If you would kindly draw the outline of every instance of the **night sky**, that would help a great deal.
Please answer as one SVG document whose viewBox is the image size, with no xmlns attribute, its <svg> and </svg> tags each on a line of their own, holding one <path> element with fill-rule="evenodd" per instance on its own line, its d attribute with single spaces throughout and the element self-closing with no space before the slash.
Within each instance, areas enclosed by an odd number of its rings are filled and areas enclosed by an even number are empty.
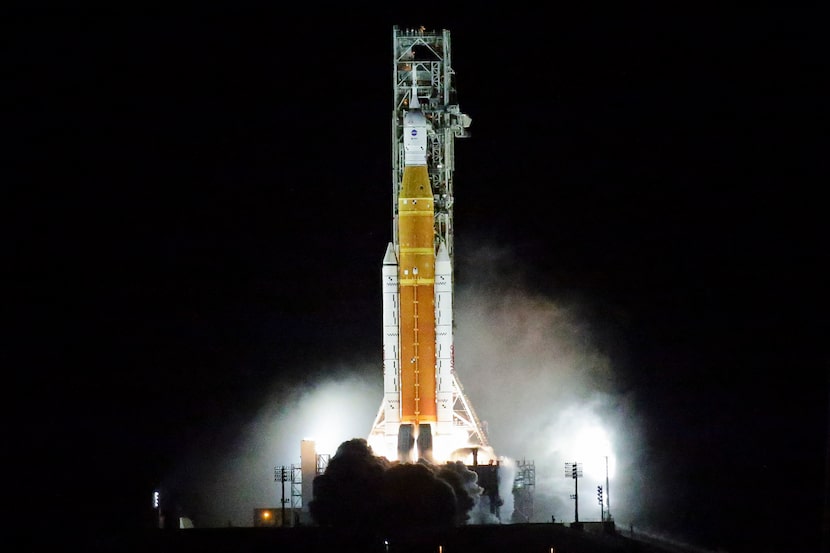
<svg viewBox="0 0 830 553">
<path fill-rule="evenodd" d="M 392 26 L 450 29 L 460 107 L 472 117 L 471 138 L 456 141 L 455 193 L 458 373 L 499 451 L 514 458 L 535 456 L 515 448 L 505 436 L 533 432 L 538 419 L 504 413 L 556 413 L 560 398 L 497 393 L 509 382 L 526 391 L 553 373 L 530 361 L 555 344 L 568 352 L 561 389 L 577 404 L 595 392 L 626 410 L 617 428 L 636 428 L 636 439 L 617 433 L 618 452 L 627 451 L 629 476 L 618 481 L 643 503 L 617 518 L 708 548 L 771 544 L 794 551 L 816 551 L 828 489 L 828 361 L 825 349 L 827 226 L 821 191 L 826 182 L 826 99 L 819 86 L 827 70 L 817 15 L 809 10 L 583 12 L 560 10 L 508 14 L 485 7 L 437 16 L 370 12 L 359 6 L 351 13 L 293 18 L 279 11 L 218 11 L 186 14 L 26 11 L 8 17 L 4 39 L 5 237 L 6 346 L 3 355 L 13 432 L 7 455 L 22 454 L 18 480 L 28 509 L 46 507 L 67 526 L 147 526 L 152 489 L 181 478 L 195 458 L 202 463 L 179 493 L 190 498 L 231 452 L 242 450 L 263 417 L 292 407 L 320 382 L 361 382 L 370 403 L 330 410 L 335 419 L 356 415 L 364 438 L 381 398 L 380 266 L 391 232 L 390 135 Z M 484 335 L 504 339 L 500 360 L 485 370 L 473 344 Z M 267 467 L 299 461 L 299 442 L 280 445 L 297 458 L 268 458 Z M 561 476 L 562 466 L 546 467 L 540 453 L 536 470 Z M 251 477 L 275 494 L 271 473 Z"/>
</svg>

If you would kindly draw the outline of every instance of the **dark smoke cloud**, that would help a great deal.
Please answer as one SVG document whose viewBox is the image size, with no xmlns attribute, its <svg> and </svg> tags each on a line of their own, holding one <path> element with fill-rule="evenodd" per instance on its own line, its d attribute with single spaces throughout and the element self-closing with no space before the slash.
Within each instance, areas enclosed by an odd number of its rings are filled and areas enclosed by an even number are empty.
<svg viewBox="0 0 830 553">
<path fill-rule="evenodd" d="M 470 470 L 461 461 L 449 462 L 439 468 L 437 476 L 450 484 L 455 494 L 456 504 L 456 524 L 466 524 L 471 518 L 470 514 L 476 506 L 478 498 L 483 490 L 477 483 L 477 474 Z"/>
<path fill-rule="evenodd" d="M 314 498 L 309 505 L 309 512 L 316 523 L 322 526 L 357 528 L 369 528 L 376 524 L 382 513 L 380 502 L 384 487 L 384 476 L 390 465 L 384 458 L 375 457 L 365 440 L 353 439 L 341 444 L 327 466 L 325 473 L 316 477 L 313 483 L 313 492 Z"/>
<path fill-rule="evenodd" d="M 413 526 L 444 527 L 454 526 L 456 519 L 456 496 L 451 485 L 437 474 L 434 468 L 423 463 L 397 464 L 390 468 L 385 475 L 381 500 L 384 510 L 385 527 L 392 530 L 405 521 Z"/>
<path fill-rule="evenodd" d="M 310 515 L 319 526 L 385 531 L 393 531 L 404 526 L 413 527 L 446 528 L 467 523 L 473 510 L 476 506 L 482 489 L 477 483 L 477 475 L 460 462 L 451 462 L 437 466 L 421 461 L 414 463 L 391 462 L 382 457 L 376 457 L 365 439 L 355 438 L 341 444 L 322 475 L 315 478 L 313 486 L 314 499 L 309 504 Z"/>
</svg>

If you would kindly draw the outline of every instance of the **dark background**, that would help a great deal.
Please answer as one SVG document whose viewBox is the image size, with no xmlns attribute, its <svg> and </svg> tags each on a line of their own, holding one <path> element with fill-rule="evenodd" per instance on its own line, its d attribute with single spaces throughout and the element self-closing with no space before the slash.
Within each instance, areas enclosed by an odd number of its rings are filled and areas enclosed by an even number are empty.
<svg viewBox="0 0 830 553">
<path fill-rule="evenodd" d="M 381 13 L 359 5 L 339 13 L 246 10 L 182 12 L 18 11 L 6 19 L 4 45 L 5 189 L 7 345 L 3 352 L 12 435 L 7 454 L 22 460 L 14 479 L 23 493 L 22 514 L 52 505 L 67 526 L 146 525 L 147 492 L 176 462 L 189 438 L 220 420 L 226 429 L 249 416 L 267 381 L 315 378 L 313 360 L 376 356 L 380 320 L 377 272 L 389 233 L 391 25 L 450 29 L 461 106 L 473 119 L 470 139 L 457 143 L 457 240 L 502 242 L 515 249 L 534 290 L 555 298 L 578 298 L 603 333 L 623 385 L 639 392 L 651 447 L 665 452 L 669 472 L 704 474 L 701 485 L 681 487 L 686 516 L 657 522 L 670 529 L 731 543 L 790 544 L 791 550 L 815 550 L 827 504 L 828 365 L 824 347 L 827 228 L 824 207 L 826 98 L 819 85 L 827 70 L 816 12 L 798 9 L 579 12 L 551 7 L 549 12 L 480 6 L 441 14 Z M 458 279 L 472 271 L 459 252 Z M 307 362 L 302 376 L 283 368 Z"/>
</svg>

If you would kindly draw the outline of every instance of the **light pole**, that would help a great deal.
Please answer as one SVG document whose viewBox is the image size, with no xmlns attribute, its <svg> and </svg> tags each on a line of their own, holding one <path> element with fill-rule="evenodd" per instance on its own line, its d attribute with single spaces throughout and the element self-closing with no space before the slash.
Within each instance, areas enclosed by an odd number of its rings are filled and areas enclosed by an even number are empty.
<svg viewBox="0 0 830 553">
<path fill-rule="evenodd" d="M 160 500 L 160 493 L 157 489 L 153 493 L 153 508 L 157 511 L 157 515 L 158 527 L 162 529 L 162 512 L 160 506 L 161 505 Z"/>
<path fill-rule="evenodd" d="M 606 479 L 605 492 L 606 504 L 605 515 L 609 523 L 612 519 L 610 508 L 610 491 L 608 471 L 608 456 L 605 456 L 606 466 Z"/>
<path fill-rule="evenodd" d="M 275 482 L 281 482 L 281 526 L 285 527 L 285 506 L 287 502 L 285 495 L 285 483 L 287 480 L 287 473 L 285 465 L 280 467 L 275 467 L 274 474 Z"/>
<path fill-rule="evenodd" d="M 574 522 L 579 523 L 578 516 L 578 479 L 582 474 L 582 468 L 578 462 L 574 462 L 572 463 L 565 463 L 565 477 L 573 478 L 575 483 L 575 492 L 572 497 L 575 501 L 575 511 Z"/>
</svg>

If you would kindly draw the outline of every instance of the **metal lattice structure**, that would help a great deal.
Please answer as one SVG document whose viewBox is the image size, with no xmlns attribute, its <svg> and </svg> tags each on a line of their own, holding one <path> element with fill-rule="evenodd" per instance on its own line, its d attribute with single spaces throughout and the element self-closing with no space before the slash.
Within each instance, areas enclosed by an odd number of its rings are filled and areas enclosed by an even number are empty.
<svg viewBox="0 0 830 553">
<path fill-rule="evenodd" d="M 303 507 L 302 494 L 302 464 L 292 464 L 290 474 L 290 504 L 292 509 L 298 511 Z M 316 459 L 316 468 L 315 477 L 324 473 L 328 465 L 330 458 L 330 454 L 317 454 Z"/>
<path fill-rule="evenodd" d="M 512 491 L 514 498 L 513 522 L 527 523 L 531 522 L 534 514 L 535 471 L 535 462 L 523 460 L 516 462 L 516 473 L 514 479 Z"/>
<path fill-rule="evenodd" d="M 302 469 L 301 465 L 293 464 L 291 465 L 290 486 L 290 505 L 293 511 L 299 511 L 302 507 L 302 491 L 301 487 L 302 481 Z"/>
<path fill-rule="evenodd" d="M 330 454 L 316 454 L 316 475 L 320 475 L 326 472 L 330 459 Z"/>
<path fill-rule="evenodd" d="M 394 98 L 392 120 L 392 187 L 393 243 L 398 246 L 397 226 L 398 193 L 404 170 L 403 131 L 403 114 L 410 103 L 414 83 L 422 110 L 429 124 L 427 165 L 435 203 L 436 252 L 440 241 L 445 243 L 451 262 L 453 258 L 453 202 L 454 138 L 468 136 L 467 129 L 471 123 L 471 118 L 461 112 L 456 100 L 454 81 L 455 73 L 451 64 L 450 31 L 445 29 L 440 32 L 408 29 L 400 30 L 396 25 L 393 29 L 393 84 Z"/>
</svg>

